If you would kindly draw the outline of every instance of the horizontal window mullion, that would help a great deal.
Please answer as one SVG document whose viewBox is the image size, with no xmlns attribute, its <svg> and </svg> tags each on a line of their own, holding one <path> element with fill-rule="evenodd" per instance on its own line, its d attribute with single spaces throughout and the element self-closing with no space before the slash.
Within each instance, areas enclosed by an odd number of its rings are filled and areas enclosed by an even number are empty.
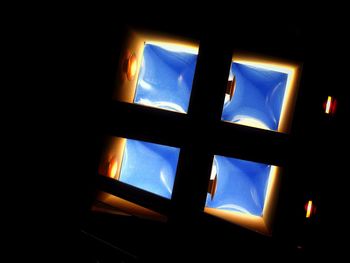
<svg viewBox="0 0 350 263">
<path fill-rule="evenodd" d="M 288 152 L 291 150 L 290 137 L 285 134 L 274 132 L 238 125 L 226 123 L 222 123 L 217 126 L 213 134 L 212 139 L 211 152 L 218 154 L 241 158 L 249 160 L 277 165 L 284 165 L 288 156 Z"/>
<path fill-rule="evenodd" d="M 108 109 L 105 117 L 101 121 L 105 123 L 103 126 L 104 131 L 111 135 L 134 139 L 137 139 L 171 146 L 180 147 L 183 145 L 183 141 L 187 136 L 186 132 L 188 127 L 187 121 L 187 117 L 181 114 L 157 109 L 149 108 L 133 104 L 121 103 L 113 103 Z"/>
</svg>

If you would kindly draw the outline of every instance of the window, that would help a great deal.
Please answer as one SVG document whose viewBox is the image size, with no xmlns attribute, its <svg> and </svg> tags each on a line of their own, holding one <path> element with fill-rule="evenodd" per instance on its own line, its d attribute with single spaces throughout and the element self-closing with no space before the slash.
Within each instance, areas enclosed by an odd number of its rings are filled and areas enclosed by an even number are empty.
<svg viewBox="0 0 350 263">
<path fill-rule="evenodd" d="M 216 155 L 214 158 L 206 201 L 205 212 L 235 223 L 264 233 L 268 233 L 269 229 L 266 228 L 266 222 L 271 215 L 271 207 L 275 201 L 276 191 L 278 184 L 279 168 L 276 166 L 260 163 L 222 156 Z"/>
<path fill-rule="evenodd" d="M 111 137 L 108 141 L 106 145 L 108 145 L 107 151 L 103 154 L 99 169 L 99 174 L 104 175 L 119 181 L 136 187 L 166 198 L 170 200 L 174 182 L 179 153 L 179 149 L 172 147 L 142 141 L 115 137 Z M 145 156 L 147 157 L 147 161 L 145 161 Z"/>
<path fill-rule="evenodd" d="M 132 103 L 140 104 L 145 106 L 152 107 L 183 113 L 187 113 L 192 88 L 192 84 L 197 61 L 198 49 L 198 45 L 194 42 L 188 42 L 177 40 L 167 37 L 148 34 L 133 33 L 128 37 L 127 46 L 123 52 L 123 56 L 120 62 L 117 83 L 118 87 L 114 96 L 116 100 Z"/>
<path fill-rule="evenodd" d="M 199 45 L 195 41 L 187 42 L 174 38 L 164 38 L 152 34 L 130 33 L 121 56 L 117 77 L 114 104 L 118 106 L 108 114 L 121 117 L 108 124 L 111 135 L 101 159 L 99 170 L 100 189 L 105 192 L 100 201 L 114 206 L 124 212 L 141 216 L 146 214 L 164 218 L 170 215 L 169 211 L 175 207 L 179 210 L 203 210 L 203 215 L 223 219 L 264 234 L 270 234 L 275 203 L 277 199 L 278 187 L 281 175 L 276 155 L 288 136 L 296 96 L 299 73 L 299 66 L 294 63 L 271 58 L 266 59 L 255 55 L 244 56 L 235 52 L 232 58 L 232 50 L 206 40 Z M 107 201 L 114 197 L 114 202 Z"/>
<path fill-rule="evenodd" d="M 197 48 L 192 48 L 179 45 L 171 45 L 163 43 L 150 43 L 146 42 L 144 45 L 143 56 L 137 83 L 134 103 L 138 103 L 144 105 L 183 113 L 187 112 L 192 86 L 198 50 Z"/>
<path fill-rule="evenodd" d="M 295 83 L 297 66 L 254 57 L 240 57 L 238 56 L 233 58 L 231 66 L 225 98 L 222 116 L 222 120 L 258 128 L 282 132 L 288 132 L 287 123 L 289 123 L 287 111 L 291 109 L 288 104 L 291 96 L 295 96 Z"/>
</svg>

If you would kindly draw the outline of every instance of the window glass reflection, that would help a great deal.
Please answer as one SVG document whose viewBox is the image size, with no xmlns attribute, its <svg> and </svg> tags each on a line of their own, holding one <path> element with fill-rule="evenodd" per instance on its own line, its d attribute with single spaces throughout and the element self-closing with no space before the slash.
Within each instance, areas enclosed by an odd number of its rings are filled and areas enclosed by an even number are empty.
<svg viewBox="0 0 350 263">
<path fill-rule="evenodd" d="M 245 61 L 234 61 L 231 65 L 229 78 L 225 98 L 222 116 L 222 120 L 253 127 L 271 130 L 278 131 L 287 89 L 291 84 L 294 70 L 283 67 L 273 66 L 273 64 L 262 64 Z"/>
<path fill-rule="evenodd" d="M 139 104 L 174 111 L 182 113 L 186 113 L 188 108 L 191 92 L 197 58 L 198 49 L 184 46 L 178 46 L 174 45 L 145 43 L 142 62 L 138 78 L 134 102 Z"/>
<path fill-rule="evenodd" d="M 270 173 L 272 165 L 270 165 L 216 155 L 214 158 L 212 170 L 206 202 L 206 207 L 210 208 L 214 208 L 222 210 L 233 211 L 251 215 L 262 216 L 266 197 Z"/>
<path fill-rule="evenodd" d="M 99 168 L 99 173 L 122 182 L 153 193 L 169 199 L 171 198 L 176 172 L 180 149 L 168 146 L 136 140 L 114 137 L 110 141 L 107 151 L 104 156 Z"/>
</svg>

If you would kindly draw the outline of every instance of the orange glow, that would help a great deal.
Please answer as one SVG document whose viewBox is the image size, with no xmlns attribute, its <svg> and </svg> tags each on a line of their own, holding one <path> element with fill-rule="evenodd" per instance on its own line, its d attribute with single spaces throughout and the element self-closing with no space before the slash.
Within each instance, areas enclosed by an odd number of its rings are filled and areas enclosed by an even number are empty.
<svg viewBox="0 0 350 263">
<path fill-rule="evenodd" d="M 116 157 L 114 157 L 110 160 L 108 168 L 108 177 L 115 178 L 116 174 L 118 170 L 118 162 Z"/>
<path fill-rule="evenodd" d="M 311 217 L 311 213 L 313 209 L 312 210 L 313 206 L 312 202 L 310 199 L 307 204 L 306 211 L 306 218 L 310 218 Z"/>
<path fill-rule="evenodd" d="M 135 54 L 133 52 L 128 59 L 127 64 L 127 70 L 126 72 L 127 78 L 129 81 L 133 80 L 136 74 L 137 70 L 137 59 Z"/>
<path fill-rule="evenodd" d="M 106 137 L 104 144 L 105 144 L 105 148 L 101 155 L 101 159 L 99 164 L 98 171 L 99 175 L 107 176 L 116 180 L 119 180 L 119 178 L 121 167 L 121 162 L 123 159 L 124 151 L 126 140 L 125 138 L 116 137 L 108 136 L 110 137 Z"/>
<path fill-rule="evenodd" d="M 227 221 L 244 227 L 263 234 L 268 235 L 270 234 L 264 221 L 263 217 L 251 215 L 246 215 L 238 212 L 223 210 L 212 208 L 205 207 L 204 210 L 207 213 L 212 215 L 223 219 Z"/>
</svg>

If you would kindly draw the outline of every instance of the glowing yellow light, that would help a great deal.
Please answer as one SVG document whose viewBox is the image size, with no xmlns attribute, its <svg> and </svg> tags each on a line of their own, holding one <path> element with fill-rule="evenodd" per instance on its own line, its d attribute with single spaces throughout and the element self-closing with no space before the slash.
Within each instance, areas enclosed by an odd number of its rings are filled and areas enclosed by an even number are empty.
<svg viewBox="0 0 350 263">
<path fill-rule="evenodd" d="M 329 95 L 327 100 L 325 112 L 327 114 L 331 113 L 330 112 L 332 101 L 332 97 L 330 96 Z"/>
<path fill-rule="evenodd" d="M 306 218 L 310 218 L 312 210 L 312 202 L 313 201 L 309 200 L 307 205 L 306 214 Z"/>
<path fill-rule="evenodd" d="M 248 117 L 242 117 L 235 123 L 239 124 L 252 127 L 256 127 L 257 128 L 269 130 L 269 127 L 261 121 L 257 119 Z"/>
<path fill-rule="evenodd" d="M 135 54 L 133 52 L 128 59 L 127 64 L 127 72 L 126 70 L 127 79 L 131 81 L 132 80 L 133 80 L 136 74 L 137 68 L 137 59 Z"/>
</svg>

